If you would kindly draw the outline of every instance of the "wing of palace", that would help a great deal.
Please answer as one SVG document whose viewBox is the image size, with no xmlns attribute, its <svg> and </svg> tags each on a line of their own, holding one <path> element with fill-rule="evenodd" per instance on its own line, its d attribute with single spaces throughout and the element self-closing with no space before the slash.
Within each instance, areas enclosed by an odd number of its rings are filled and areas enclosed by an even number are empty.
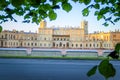
<svg viewBox="0 0 120 80">
<path fill-rule="evenodd" d="M 48 28 L 47 26 L 47 22 L 44 20 L 43 19 L 40 23 L 40 26 L 38 30 L 38 33 L 36 33 L 20 31 L 12 30 L 14 31 L 5 30 L 0 33 L 0 47 L 14 47 L 12 48 L 20 47 L 24 47 L 29 48 L 27 47 L 34 48 L 57 48 L 78 49 L 100 49 L 98 48 L 107 49 L 114 49 L 115 44 L 119 42 L 120 42 L 120 32 L 119 30 L 106 32 L 102 32 L 88 33 L 88 22 L 84 20 L 84 21 L 81 22 L 81 26 L 77 28 L 73 28 L 69 27 L 65 28 Z"/>
</svg>

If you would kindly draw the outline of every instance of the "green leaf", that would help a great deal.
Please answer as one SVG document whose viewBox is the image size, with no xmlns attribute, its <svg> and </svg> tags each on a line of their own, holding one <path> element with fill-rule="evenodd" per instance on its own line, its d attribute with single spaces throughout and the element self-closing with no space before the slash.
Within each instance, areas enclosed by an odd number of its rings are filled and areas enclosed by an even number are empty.
<svg viewBox="0 0 120 80">
<path fill-rule="evenodd" d="M 83 4 L 87 5 L 92 1 L 90 0 L 79 0 L 79 3 L 85 3 Z"/>
<path fill-rule="evenodd" d="M 29 19 L 30 17 L 27 13 L 24 17 L 24 19 Z"/>
<path fill-rule="evenodd" d="M 55 20 L 57 16 L 57 15 L 54 11 L 50 11 L 49 14 L 50 21 L 51 20 Z"/>
<path fill-rule="evenodd" d="M 95 66 L 91 69 L 88 71 L 87 76 L 89 77 L 95 74 L 96 73 L 97 65 Z"/>
<path fill-rule="evenodd" d="M 99 4 L 95 4 L 94 7 L 95 9 L 99 9 L 100 8 Z"/>
<path fill-rule="evenodd" d="M 101 0 L 94 0 L 96 3 L 101 2 Z"/>
<path fill-rule="evenodd" d="M 84 0 L 79 0 L 80 3 L 84 3 Z"/>
<path fill-rule="evenodd" d="M 117 43 L 115 46 L 115 50 L 119 55 L 120 53 L 120 43 Z"/>
<path fill-rule="evenodd" d="M 38 7 L 38 11 L 41 10 L 45 12 L 46 12 L 50 10 L 52 10 L 52 6 L 49 4 L 43 4 Z"/>
<path fill-rule="evenodd" d="M 98 15 L 97 18 L 97 20 L 99 20 L 103 18 L 103 15 Z"/>
<path fill-rule="evenodd" d="M 37 0 L 42 2 L 40 3 L 45 3 L 47 1 L 45 0 Z"/>
<path fill-rule="evenodd" d="M 94 15 L 96 16 L 100 13 L 98 11 L 95 11 Z"/>
<path fill-rule="evenodd" d="M 84 4 L 87 5 L 92 1 L 90 0 L 84 0 Z"/>
<path fill-rule="evenodd" d="M 65 10 L 67 12 L 69 12 L 72 8 L 71 4 L 69 3 L 62 3 L 62 7 L 64 11 Z"/>
<path fill-rule="evenodd" d="M 11 0 L 11 2 L 14 7 L 18 7 L 22 5 L 23 3 L 24 5 L 25 0 Z"/>
<path fill-rule="evenodd" d="M 7 0 L 0 0 L 0 10 L 3 10 L 4 8 L 5 7 L 9 4 L 5 1 Z"/>
<path fill-rule="evenodd" d="M 89 15 L 89 11 L 88 8 L 86 8 L 82 10 L 82 15 L 84 16 L 88 16 Z"/>
<path fill-rule="evenodd" d="M 0 26 L 0 32 L 2 32 L 2 26 Z"/>
<path fill-rule="evenodd" d="M 75 2 L 80 1 L 78 0 L 71 0 Z"/>
<path fill-rule="evenodd" d="M 114 2 L 115 4 L 116 0 L 109 0 L 109 2 L 113 4 Z"/>
<path fill-rule="evenodd" d="M 116 18 L 114 21 L 114 22 L 118 22 L 120 19 L 120 18 Z"/>
<path fill-rule="evenodd" d="M 107 79 L 111 77 L 114 77 L 116 73 L 116 71 L 111 63 L 108 62 L 110 61 L 106 59 L 104 60 L 100 63 L 98 67 L 99 73 L 105 77 Z"/>
<path fill-rule="evenodd" d="M 52 9 L 60 9 L 59 5 L 54 5 L 53 4 Z"/>
<path fill-rule="evenodd" d="M 106 21 L 105 23 L 102 24 L 107 27 L 109 25 Z"/>
</svg>

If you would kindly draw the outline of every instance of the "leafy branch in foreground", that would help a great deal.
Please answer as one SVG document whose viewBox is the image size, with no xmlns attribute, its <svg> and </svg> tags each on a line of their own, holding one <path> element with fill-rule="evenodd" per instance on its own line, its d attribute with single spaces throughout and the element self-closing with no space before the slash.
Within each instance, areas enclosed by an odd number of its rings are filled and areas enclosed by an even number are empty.
<svg viewBox="0 0 120 80">
<path fill-rule="evenodd" d="M 55 20 L 57 17 L 57 15 L 55 11 L 56 9 L 60 9 L 61 8 L 67 12 L 71 11 L 73 6 L 72 7 L 71 2 L 79 3 L 81 6 L 82 2 L 85 6 L 86 4 L 86 8 L 84 8 L 82 12 L 83 16 L 88 16 L 90 12 L 91 11 L 93 11 L 90 9 L 95 9 L 94 15 L 97 16 L 97 20 L 105 19 L 103 20 L 105 20 L 105 24 L 104 22 L 103 25 L 108 26 L 108 22 L 115 24 L 116 21 L 117 23 L 120 19 L 120 0 L 93 0 L 95 1 L 89 0 L 70 0 L 72 1 L 66 0 L 48 0 L 50 1 L 46 0 L 1 0 L 0 5 L 0 23 L 7 22 L 9 20 L 11 20 L 17 22 L 17 18 L 16 20 L 15 15 L 19 16 L 23 16 L 24 17 L 24 21 L 22 22 L 27 23 L 31 22 L 34 23 L 39 24 L 40 20 L 43 19 L 47 18 L 47 17 L 51 20 Z"/>
<path fill-rule="evenodd" d="M 95 65 L 94 67 L 87 72 L 87 76 L 89 77 L 95 74 L 96 72 L 96 70 L 98 70 L 100 74 L 104 76 L 106 80 L 111 77 L 114 77 L 116 74 L 116 70 L 113 65 L 113 63 L 112 65 L 109 61 L 109 57 L 113 58 L 114 59 L 118 59 L 119 58 L 120 50 L 120 43 L 117 43 L 115 47 L 115 50 L 111 52 L 108 56 L 108 58 L 106 58 L 106 59 L 101 61 L 99 65 Z"/>
<path fill-rule="evenodd" d="M 98 69 L 99 73 L 105 77 L 105 79 L 107 79 L 111 77 L 114 77 L 116 73 L 116 71 L 112 64 L 110 63 L 108 59 L 104 59 L 106 60 L 102 60 L 100 64 L 97 66 L 96 64 L 89 72 L 88 70 L 87 76 L 89 76 L 89 77 L 95 74 L 97 69 Z"/>
</svg>

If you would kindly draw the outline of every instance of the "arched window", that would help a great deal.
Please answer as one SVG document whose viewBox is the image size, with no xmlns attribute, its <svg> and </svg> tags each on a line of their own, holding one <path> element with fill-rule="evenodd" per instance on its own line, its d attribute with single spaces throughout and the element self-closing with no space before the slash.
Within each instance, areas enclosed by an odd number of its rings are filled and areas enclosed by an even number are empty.
<svg viewBox="0 0 120 80">
<path fill-rule="evenodd" d="M 53 47 L 55 47 L 55 42 L 53 42 Z"/>
<path fill-rule="evenodd" d="M 2 40 L 4 38 L 3 34 L 2 36 Z"/>
<path fill-rule="evenodd" d="M 40 43 L 40 46 L 42 46 L 42 43 Z"/>
<path fill-rule="evenodd" d="M 88 44 L 86 44 L 86 47 L 88 47 Z"/>
<path fill-rule="evenodd" d="M 31 37 L 31 40 L 33 40 L 33 37 Z"/>
<path fill-rule="evenodd" d="M 82 47 L 82 44 L 80 44 L 80 47 Z"/>
<path fill-rule="evenodd" d="M 95 44 L 93 44 L 93 47 L 95 47 Z"/>
<path fill-rule="evenodd" d="M 61 48 L 62 44 L 61 41 L 59 45 Z"/>
<path fill-rule="evenodd" d="M 33 46 L 33 43 L 31 43 L 31 46 Z"/>
<path fill-rule="evenodd" d="M 75 44 L 72 44 L 72 48 L 74 45 Z"/>
<path fill-rule="evenodd" d="M 37 43 L 35 43 L 35 46 L 37 46 Z"/>
<path fill-rule="evenodd" d="M 76 47 L 78 47 L 78 44 L 76 44 Z"/>
<path fill-rule="evenodd" d="M 65 44 L 68 46 L 66 47 L 69 47 L 69 43 Z"/>
<path fill-rule="evenodd" d="M 7 34 L 5 34 L 5 38 L 7 39 Z"/>
<path fill-rule="evenodd" d="M 46 40 L 46 38 L 43 39 Z"/>
<path fill-rule="evenodd" d="M 97 48 L 99 45 L 100 44 L 97 44 Z"/>
<path fill-rule="evenodd" d="M 92 46 L 90 43 L 90 48 Z"/>
<path fill-rule="evenodd" d="M 13 39 L 15 39 L 15 35 L 13 35 Z"/>
<path fill-rule="evenodd" d="M 28 42 L 28 47 L 30 45 Z"/>
</svg>

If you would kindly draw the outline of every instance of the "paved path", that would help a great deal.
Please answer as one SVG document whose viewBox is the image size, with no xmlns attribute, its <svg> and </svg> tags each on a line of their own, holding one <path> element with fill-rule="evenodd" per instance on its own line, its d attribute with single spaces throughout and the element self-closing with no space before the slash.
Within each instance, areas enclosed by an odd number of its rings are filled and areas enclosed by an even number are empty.
<svg viewBox="0 0 120 80">
<path fill-rule="evenodd" d="M 94 61 L 90 60 L 54 60 L 44 59 L 46 60 L 42 59 L 0 59 L 0 80 L 104 80 L 103 76 L 101 76 L 97 71 L 97 74 L 89 78 L 86 75 L 87 71 L 92 67 L 95 65 L 100 63 L 100 61 L 98 60 Z M 112 61 L 112 62 L 115 66 L 117 70 L 117 73 L 114 79 L 115 80 L 119 80 L 120 72 L 120 61 Z M 112 80 L 113 80 L 113 78 L 109 79 Z"/>
</svg>

